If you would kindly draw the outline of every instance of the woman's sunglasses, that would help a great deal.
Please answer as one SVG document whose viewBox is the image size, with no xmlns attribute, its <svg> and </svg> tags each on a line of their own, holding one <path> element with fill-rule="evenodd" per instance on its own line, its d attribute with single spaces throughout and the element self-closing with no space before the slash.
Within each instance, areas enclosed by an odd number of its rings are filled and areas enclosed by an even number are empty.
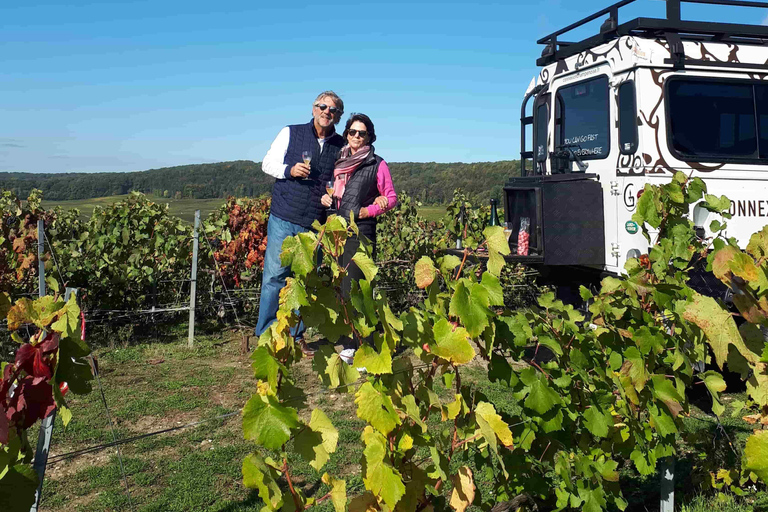
<svg viewBox="0 0 768 512">
<path fill-rule="evenodd" d="M 348 132 L 349 135 L 354 137 L 355 136 L 359 135 L 361 137 L 359 138 L 364 138 L 368 135 L 368 131 L 364 130 L 361 130 L 349 129 Z"/>
<path fill-rule="evenodd" d="M 313 105 L 322 111 L 325 111 L 327 108 L 331 114 L 342 113 L 344 112 L 340 109 L 336 107 L 329 107 L 328 105 L 324 104 L 319 104 Z"/>
</svg>

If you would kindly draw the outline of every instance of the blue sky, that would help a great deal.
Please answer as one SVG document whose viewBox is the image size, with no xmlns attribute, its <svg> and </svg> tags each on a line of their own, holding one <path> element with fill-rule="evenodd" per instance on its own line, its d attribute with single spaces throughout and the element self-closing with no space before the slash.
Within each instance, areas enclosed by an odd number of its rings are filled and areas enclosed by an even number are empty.
<svg viewBox="0 0 768 512">
<path fill-rule="evenodd" d="M 61 172 L 90 171 L 130 171 L 184 164 L 244 159 L 260 161 L 282 125 L 309 121 L 311 102 L 319 91 L 332 88 L 345 100 L 347 112 L 364 112 L 372 117 L 378 133 L 377 152 L 390 161 L 477 162 L 519 158 L 519 109 L 524 90 L 537 71 L 535 60 L 541 52 L 536 39 L 608 5 L 610 0 L 572 2 L 560 0 L 441 2 L 405 1 L 355 1 L 330 3 L 239 1 L 70 1 L 2 0 L 0 14 L 0 171 Z M 765 9 L 723 8 L 684 4 L 682 17 L 752 23 L 768 19 Z M 621 11 L 620 22 L 638 16 L 663 16 L 664 2 L 657 0 L 641 0 Z M 596 33 L 599 22 L 588 29 Z"/>
</svg>

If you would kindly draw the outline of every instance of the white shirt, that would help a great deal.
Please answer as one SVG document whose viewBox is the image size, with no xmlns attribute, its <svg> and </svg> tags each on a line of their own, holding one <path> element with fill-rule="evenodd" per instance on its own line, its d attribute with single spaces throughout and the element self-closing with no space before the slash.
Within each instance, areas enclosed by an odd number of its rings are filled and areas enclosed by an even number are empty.
<svg viewBox="0 0 768 512">
<path fill-rule="evenodd" d="M 288 165 L 283 163 L 288 147 L 290 139 L 290 129 L 286 125 L 278 134 L 264 158 L 262 164 L 262 171 L 271 176 L 277 179 L 285 179 Z M 317 138 L 321 151 L 325 142 L 325 138 Z"/>
</svg>

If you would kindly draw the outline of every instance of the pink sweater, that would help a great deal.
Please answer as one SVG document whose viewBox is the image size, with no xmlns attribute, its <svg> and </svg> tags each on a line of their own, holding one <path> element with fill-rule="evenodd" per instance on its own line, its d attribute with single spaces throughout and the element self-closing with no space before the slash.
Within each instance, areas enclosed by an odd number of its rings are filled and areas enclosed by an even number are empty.
<svg viewBox="0 0 768 512">
<path fill-rule="evenodd" d="M 397 203 L 397 196 L 393 184 L 389 168 L 386 162 L 382 159 L 377 172 L 377 182 L 379 193 L 387 198 L 388 202 L 387 208 L 382 209 L 376 204 L 369 205 L 367 208 L 368 212 L 371 217 L 375 217 L 380 215 L 393 208 Z"/>
</svg>

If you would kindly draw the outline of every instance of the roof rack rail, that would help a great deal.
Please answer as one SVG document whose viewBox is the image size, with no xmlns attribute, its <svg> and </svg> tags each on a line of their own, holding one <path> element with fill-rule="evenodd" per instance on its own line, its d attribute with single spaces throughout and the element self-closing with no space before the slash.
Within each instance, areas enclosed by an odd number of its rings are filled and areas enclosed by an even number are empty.
<svg viewBox="0 0 768 512">
<path fill-rule="evenodd" d="M 635 2 L 635 0 L 622 0 L 606 8 L 538 40 L 537 44 L 546 45 L 536 65 L 543 66 L 573 55 L 609 40 L 625 35 L 642 35 L 677 39 L 669 42 L 673 45 L 681 39 L 707 40 L 759 44 L 768 44 L 768 26 L 711 22 L 687 21 L 681 20 L 680 7 L 682 2 L 692 3 L 744 7 L 768 8 L 768 2 L 749 0 L 666 0 L 666 18 L 637 18 L 621 25 L 618 22 L 618 12 L 621 7 Z M 609 15 L 600 28 L 600 33 L 578 42 L 558 41 L 558 37 L 605 15 Z M 681 50 L 673 61 L 682 66 L 684 58 Z"/>
</svg>

